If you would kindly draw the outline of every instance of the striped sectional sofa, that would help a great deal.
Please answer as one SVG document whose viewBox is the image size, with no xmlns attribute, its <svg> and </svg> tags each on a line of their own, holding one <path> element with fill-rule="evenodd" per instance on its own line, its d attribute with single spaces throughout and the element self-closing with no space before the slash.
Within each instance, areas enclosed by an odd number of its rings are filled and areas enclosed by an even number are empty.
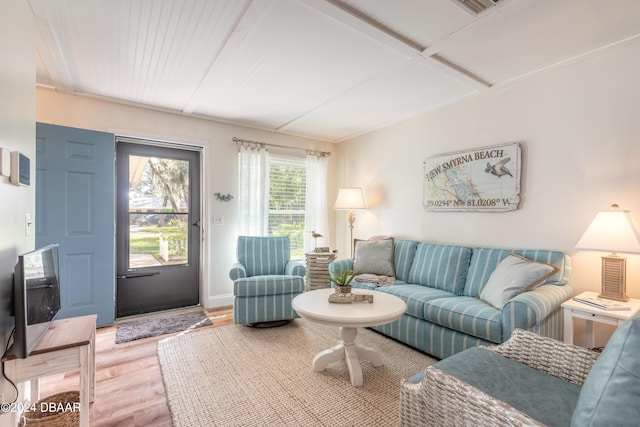
<svg viewBox="0 0 640 427">
<path fill-rule="evenodd" d="M 398 321 L 372 328 L 435 357 L 444 358 L 474 346 L 498 344 L 507 340 L 514 329 L 521 328 L 562 341 L 563 327 L 561 303 L 573 296 L 573 290 L 567 283 L 571 270 L 569 257 L 561 252 L 547 250 L 479 248 L 429 243 L 395 239 L 394 244 L 394 263 L 396 278 L 394 286 L 378 287 L 374 283 L 352 281 L 353 287 L 375 290 L 392 294 L 401 298 L 407 303 L 407 311 Z M 511 253 L 536 261 L 554 265 L 560 270 L 538 287 L 515 296 L 500 310 L 477 298 L 496 266 Z M 353 267 L 353 259 L 340 259 L 329 264 L 329 271 L 333 274 Z"/>
</svg>

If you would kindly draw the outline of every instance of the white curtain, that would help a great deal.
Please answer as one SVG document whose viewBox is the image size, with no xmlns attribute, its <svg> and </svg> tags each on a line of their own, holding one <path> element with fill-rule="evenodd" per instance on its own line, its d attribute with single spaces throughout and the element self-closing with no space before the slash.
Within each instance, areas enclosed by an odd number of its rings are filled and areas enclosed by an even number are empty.
<svg viewBox="0 0 640 427">
<path fill-rule="evenodd" d="M 328 222 L 327 201 L 327 188 L 328 158 L 324 156 L 310 155 L 306 155 L 307 175 L 306 183 L 305 230 L 304 247 L 305 253 L 315 250 L 316 244 L 316 240 L 312 236 L 312 231 L 324 235 L 317 240 L 317 246 L 329 246 L 330 239 Z"/>
<path fill-rule="evenodd" d="M 260 236 L 268 236 L 268 205 L 269 183 L 269 156 L 267 148 L 241 145 L 239 152 L 239 194 L 238 198 L 239 210 L 239 235 Z"/>
</svg>

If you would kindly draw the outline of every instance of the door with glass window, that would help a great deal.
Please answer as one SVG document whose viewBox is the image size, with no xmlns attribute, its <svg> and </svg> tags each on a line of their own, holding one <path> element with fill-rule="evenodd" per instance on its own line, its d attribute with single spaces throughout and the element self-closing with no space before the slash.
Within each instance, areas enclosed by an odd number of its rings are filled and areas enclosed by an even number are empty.
<svg viewBox="0 0 640 427">
<path fill-rule="evenodd" d="M 199 268 L 201 235 L 200 214 L 200 152 L 170 147 L 117 140 L 116 151 L 117 173 L 117 216 L 116 237 L 117 281 L 116 297 L 118 317 L 133 315 L 195 305 L 199 304 Z"/>
</svg>

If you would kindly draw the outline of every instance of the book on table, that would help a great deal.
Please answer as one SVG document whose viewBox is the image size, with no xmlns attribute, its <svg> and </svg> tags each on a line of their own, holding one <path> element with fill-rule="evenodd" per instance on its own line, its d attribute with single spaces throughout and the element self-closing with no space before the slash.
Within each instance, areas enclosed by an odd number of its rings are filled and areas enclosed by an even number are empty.
<svg viewBox="0 0 640 427">
<path fill-rule="evenodd" d="M 630 306 L 623 303 L 604 299 L 600 298 L 584 297 L 574 297 L 573 300 L 582 303 L 604 310 L 608 310 L 612 311 L 617 310 L 629 310 L 632 308 Z"/>
</svg>

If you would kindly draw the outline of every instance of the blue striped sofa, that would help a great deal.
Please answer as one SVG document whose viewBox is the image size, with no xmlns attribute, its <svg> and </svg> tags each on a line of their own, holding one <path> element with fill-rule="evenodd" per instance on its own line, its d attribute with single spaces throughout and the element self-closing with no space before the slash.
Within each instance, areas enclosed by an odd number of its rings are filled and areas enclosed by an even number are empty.
<svg viewBox="0 0 640 427">
<path fill-rule="evenodd" d="M 507 340 L 516 328 L 524 329 L 562 341 L 563 329 L 561 303 L 573 296 L 573 290 L 567 283 L 571 270 L 569 257 L 561 252 L 545 250 L 521 249 L 477 248 L 395 239 L 394 244 L 394 264 L 396 276 L 395 284 L 387 287 L 376 287 L 374 283 L 352 281 L 353 287 L 375 290 L 392 294 L 402 298 L 407 305 L 407 311 L 398 321 L 372 328 L 435 357 L 444 358 L 474 346 L 499 344 Z M 560 270 L 534 290 L 522 293 L 513 298 L 500 310 L 477 298 L 497 265 L 511 253 L 533 260 L 554 265 Z M 329 264 L 329 271 L 334 274 L 353 267 L 353 259 L 340 259 Z"/>
<path fill-rule="evenodd" d="M 302 264 L 296 261 L 290 260 L 290 241 L 288 237 L 274 236 L 265 237 L 257 236 L 239 236 L 237 244 L 237 262 L 233 264 L 229 272 L 229 276 L 234 283 L 233 318 L 235 324 L 256 324 L 284 320 L 288 320 L 298 317 L 297 313 L 292 309 L 291 302 L 293 298 L 304 291 L 304 278 L 306 270 Z"/>
</svg>

